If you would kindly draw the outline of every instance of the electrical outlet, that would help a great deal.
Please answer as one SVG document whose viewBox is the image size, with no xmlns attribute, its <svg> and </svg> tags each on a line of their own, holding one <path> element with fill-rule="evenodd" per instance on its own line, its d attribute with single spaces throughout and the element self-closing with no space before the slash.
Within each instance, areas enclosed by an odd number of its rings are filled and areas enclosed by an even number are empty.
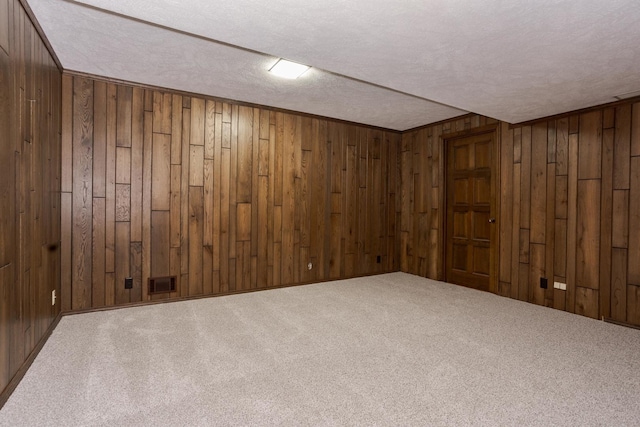
<svg viewBox="0 0 640 427">
<path fill-rule="evenodd" d="M 564 283 L 558 282 L 554 282 L 554 288 L 560 290 L 566 290 L 566 284 Z"/>
<path fill-rule="evenodd" d="M 547 289 L 548 285 L 548 281 L 547 278 L 541 277 L 540 280 L 540 287 L 543 289 Z"/>
<path fill-rule="evenodd" d="M 51 305 L 54 306 L 56 302 L 56 290 L 52 290 L 51 297 Z"/>
<path fill-rule="evenodd" d="M 133 278 L 129 277 L 127 278 L 125 278 L 125 289 L 132 289 L 133 287 Z"/>
<path fill-rule="evenodd" d="M 309 262 L 307 265 L 308 270 L 312 270 L 313 266 L 312 262 Z"/>
</svg>

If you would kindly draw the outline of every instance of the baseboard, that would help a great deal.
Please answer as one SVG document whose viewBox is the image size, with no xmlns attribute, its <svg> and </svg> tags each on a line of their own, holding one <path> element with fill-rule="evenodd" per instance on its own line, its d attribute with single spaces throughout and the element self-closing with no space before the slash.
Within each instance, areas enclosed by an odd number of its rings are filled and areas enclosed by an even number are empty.
<svg viewBox="0 0 640 427">
<path fill-rule="evenodd" d="M 611 318 L 603 317 L 603 321 L 607 323 L 610 323 L 622 326 L 640 330 L 640 326 L 625 322 L 612 319 Z"/>
<path fill-rule="evenodd" d="M 222 292 L 211 294 L 186 296 L 155 300 L 143 301 L 121 304 L 117 305 L 65 311 L 62 316 L 90 313 L 114 310 L 126 308 L 145 306 L 169 303 L 211 298 L 242 294 L 256 292 L 260 292 L 278 289 L 324 283 L 336 281 L 367 277 L 398 272 L 399 270 L 387 271 L 369 273 L 348 277 L 327 278 L 318 280 L 299 282 L 268 287 L 246 289 Z"/>
<path fill-rule="evenodd" d="M 50 336 L 58 324 L 63 314 L 59 313 L 50 325 L 43 336 L 34 348 L 8 384 L 0 394 L 0 410 L 2 408 L 18 385 L 39 353 Z"/>
</svg>

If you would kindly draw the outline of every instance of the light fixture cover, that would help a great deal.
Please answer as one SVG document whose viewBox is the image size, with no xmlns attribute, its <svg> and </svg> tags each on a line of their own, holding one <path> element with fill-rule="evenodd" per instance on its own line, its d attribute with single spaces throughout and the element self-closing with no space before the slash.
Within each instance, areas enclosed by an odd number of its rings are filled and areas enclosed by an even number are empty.
<svg viewBox="0 0 640 427">
<path fill-rule="evenodd" d="M 307 71 L 310 67 L 305 65 L 293 62 L 284 59 L 280 59 L 268 70 L 272 73 L 280 77 L 291 79 L 295 79 L 299 77 Z"/>
</svg>

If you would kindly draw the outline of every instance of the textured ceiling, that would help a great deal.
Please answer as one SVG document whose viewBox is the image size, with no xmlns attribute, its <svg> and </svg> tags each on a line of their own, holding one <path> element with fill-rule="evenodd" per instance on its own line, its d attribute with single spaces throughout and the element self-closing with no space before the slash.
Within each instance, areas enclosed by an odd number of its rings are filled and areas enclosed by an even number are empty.
<svg viewBox="0 0 640 427">
<path fill-rule="evenodd" d="M 637 0 L 537 0 L 533 1 L 485 0 L 400 0 L 326 0 L 319 2 L 292 0 L 237 0 L 220 2 L 205 0 L 142 0 L 123 2 L 108 0 L 28 0 L 65 69 L 310 113 L 400 130 L 453 117 L 470 111 L 514 123 L 613 101 L 613 96 L 640 90 L 640 7 Z M 294 81 L 277 79 L 266 72 L 279 56 L 315 67 L 302 78 Z"/>
</svg>

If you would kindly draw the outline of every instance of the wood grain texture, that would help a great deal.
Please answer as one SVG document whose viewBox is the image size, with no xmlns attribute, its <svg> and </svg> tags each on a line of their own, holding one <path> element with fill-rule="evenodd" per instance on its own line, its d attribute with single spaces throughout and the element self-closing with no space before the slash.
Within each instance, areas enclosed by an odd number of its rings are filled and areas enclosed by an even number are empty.
<svg viewBox="0 0 640 427">
<path fill-rule="evenodd" d="M 627 103 L 526 126 L 518 126 L 501 133 L 500 213 L 503 219 L 499 225 L 501 252 L 499 263 L 499 290 L 502 294 L 593 317 L 610 315 L 617 320 L 635 319 L 635 303 L 627 299 L 636 295 L 635 288 L 627 289 L 640 282 L 640 224 L 640 163 L 633 147 L 640 130 L 639 106 Z M 442 265 L 442 237 L 439 231 L 431 237 L 429 245 L 422 244 L 425 229 L 441 224 L 442 219 L 426 225 L 420 216 L 425 206 L 439 207 L 445 202 L 439 183 L 443 180 L 439 165 L 435 160 L 435 150 L 442 137 L 458 129 L 458 119 L 405 133 L 399 147 L 400 167 L 397 173 L 400 227 L 397 239 L 401 270 L 425 276 L 421 260 L 426 256 L 434 266 Z M 538 281 L 541 274 L 567 283 L 567 291 L 549 289 L 542 294 Z M 426 183 L 424 169 L 432 170 L 431 183 L 437 191 L 427 194 L 424 190 Z M 471 117 L 470 124 L 481 122 Z"/>
<path fill-rule="evenodd" d="M 96 285 L 95 293 L 104 293 L 106 306 L 151 299 L 142 285 L 150 275 L 175 274 L 180 276 L 178 293 L 169 297 L 203 295 L 391 271 L 399 268 L 399 260 L 394 260 L 396 227 L 396 205 L 399 135 L 359 126 L 241 106 L 209 99 L 107 84 L 105 101 L 94 102 L 94 114 L 105 118 L 105 167 L 95 170 L 105 175 L 104 220 L 98 218 L 96 224 L 104 224 L 105 263 L 95 265 L 104 277 L 104 290 Z M 125 292 L 122 281 L 126 274 L 135 274 L 134 290 Z M 89 249 L 90 259 L 102 256 L 98 249 Z M 431 212 L 430 201 L 425 200 L 425 212 Z M 430 216 L 424 215 L 424 226 L 430 226 Z M 426 254 L 421 264 L 425 272 L 428 264 Z M 70 76 L 71 82 L 82 81 L 82 77 Z M 428 231 L 420 241 L 428 245 Z M 431 160 L 423 153 L 425 165 Z"/>
<path fill-rule="evenodd" d="M 133 239 L 142 238 L 142 262 L 151 250 L 150 237 L 145 238 L 153 212 L 168 216 L 169 232 L 164 255 L 172 273 L 180 265 L 180 295 L 209 294 L 397 270 L 442 279 L 442 242 L 444 238 L 444 155 L 440 146 L 442 138 L 455 132 L 471 132 L 489 122 L 485 117 L 470 116 L 399 135 L 395 133 L 202 98 L 162 92 L 155 103 L 147 96 L 117 85 L 92 82 L 94 141 L 91 174 L 91 206 L 102 206 L 95 199 L 104 195 L 105 305 L 109 305 L 109 283 L 120 284 L 108 275 L 116 272 L 116 219 L 129 226 L 128 264 L 138 262 Z M 499 288 L 503 294 L 591 316 L 621 306 L 613 296 L 619 289 L 621 254 L 614 255 L 614 248 L 626 249 L 625 299 L 632 294 L 626 287 L 634 283 L 638 237 L 636 161 L 633 152 L 636 124 L 635 108 L 621 103 L 615 110 L 599 110 L 512 129 L 501 123 L 500 184 L 499 237 L 501 252 L 498 262 Z M 538 281 L 541 274 L 567 281 L 568 291 L 540 290 Z M 63 139 L 77 145 L 73 131 L 74 108 L 63 125 L 69 132 Z M 139 134 L 153 146 L 149 154 L 135 142 Z M 66 93 L 73 105 L 80 102 L 73 93 Z M 143 266 L 141 282 L 152 272 Z M 81 78 L 68 76 L 73 88 Z M 101 238 L 89 225 L 89 235 Z M 142 191 L 141 207 L 134 205 Z M 79 196 L 73 183 L 73 200 Z M 625 320 L 630 306 L 625 300 Z M 156 137 L 161 148 L 154 152 Z M 37 250 L 29 255 L 41 259 Z"/>
<path fill-rule="evenodd" d="M 72 270 L 79 264 L 73 262 L 71 237 L 73 204 L 72 134 L 85 135 L 92 125 L 88 121 L 74 129 L 73 81 L 62 77 L 21 3 L 16 0 L 6 0 L 0 3 L 0 136 L 0 383 L 0 403 L 6 397 L 5 388 L 22 368 L 30 354 L 39 344 L 63 305 L 71 307 L 71 293 L 59 299 L 55 306 L 51 306 L 51 293 L 54 289 L 60 298 L 63 279 L 66 291 L 70 290 Z M 63 114 L 67 120 L 68 137 L 62 143 L 60 119 Z M 78 114 L 82 114 L 85 105 L 92 101 L 88 90 Z M 85 194 L 92 194 L 92 183 L 88 180 Z M 67 103 L 64 111 L 60 108 L 63 96 Z M 63 222 L 60 217 L 61 211 L 69 214 Z M 61 230 L 69 232 L 68 237 L 62 239 Z M 68 269 L 63 276 L 60 270 L 62 264 Z M 82 220 L 92 221 L 91 216 L 85 217 L 83 212 Z M 90 298 L 91 286 L 89 282 L 88 293 Z"/>
</svg>

